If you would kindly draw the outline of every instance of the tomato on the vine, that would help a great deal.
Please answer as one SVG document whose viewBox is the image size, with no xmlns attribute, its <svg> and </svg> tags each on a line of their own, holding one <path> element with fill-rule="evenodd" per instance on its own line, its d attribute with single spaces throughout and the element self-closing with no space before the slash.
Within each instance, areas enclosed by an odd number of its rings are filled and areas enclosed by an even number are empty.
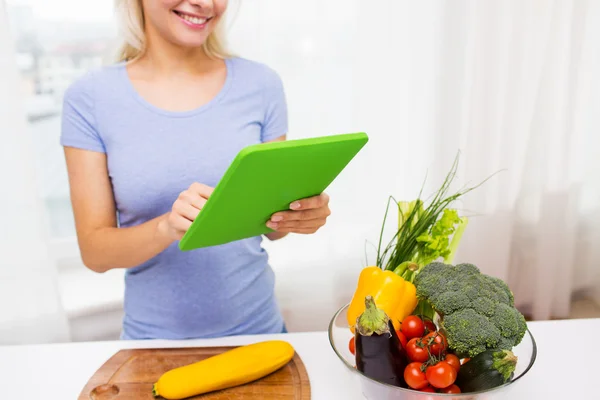
<svg viewBox="0 0 600 400">
<path fill-rule="evenodd" d="M 405 317 L 401 324 L 401 328 L 402 332 L 408 340 L 417 337 L 422 337 L 424 333 L 425 327 L 424 323 L 418 316 L 414 315 L 410 315 Z"/>
<path fill-rule="evenodd" d="M 408 364 L 404 371 L 404 379 L 408 386 L 414 389 L 420 389 L 425 387 L 429 385 L 429 382 L 427 381 L 425 372 L 422 369 L 423 364 L 420 362 L 412 362 Z"/>
<path fill-rule="evenodd" d="M 460 394 L 461 392 L 460 388 L 456 385 L 454 384 L 446 388 L 440 389 L 441 394 L 442 393 L 455 394 Z"/>
<path fill-rule="evenodd" d="M 407 346 L 407 339 L 400 329 L 396 331 L 396 332 L 402 346 L 402 350 L 403 348 L 405 350 Z"/>
<path fill-rule="evenodd" d="M 424 336 L 422 340 L 425 345 L 429 347 L 429 350 L 432 355 L 439 356 L 447 349 L 448 345 L 446 337 L 442 333 L 438 332 L 432 332 Z"/>
<path fill-rule="evenodd" d="M 355 354 L 355 338 L 354 336 L 350 339 L 349 344 L 349 350 L 354 356 Z"/>
<path fill-rule="evenodd" d="M 428 360 L 429 356 L 427 349 L 421 342 L 421 338 L 413 338 L 408 341 L 406 348 L 407 355 L 410 361 L 425 362 Z"/>
<path fill-rule="evenodd" d="M 460 359 L 454 354 L 448 353 L 445 358 L 444 361 L 445 361 L 453 367 L 454 367 L 458 374 L 460 367 Z"/>
<path fill-rule="evenodd" d="M 433 321 L 430 319 L 424 319 L 425 333 L 428 333 L 437 331 L 437 328 Z"/>
<path fill-rule="evenodd" d="M 434 387 L 441 389 L 446 388 L 454 384 L 457 376 L 456 370 L 445 361 L 440 361 L 434 365 L 427 367 L 426 372 L 426 377 L 429 383 Z"/>
</svg>

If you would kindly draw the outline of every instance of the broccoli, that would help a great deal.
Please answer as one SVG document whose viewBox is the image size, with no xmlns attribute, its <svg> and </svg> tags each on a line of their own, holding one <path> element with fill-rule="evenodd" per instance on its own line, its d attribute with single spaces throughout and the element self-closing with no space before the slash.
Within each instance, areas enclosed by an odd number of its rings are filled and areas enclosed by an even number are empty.
<svg viewBox="0 0 600 400">
<path fill-rule="evenodd" d="M 500 279 L 483 274 L 474 264 L 449 265 L 438 261 L 424 266 L 414 279 L 418 299 L 428 301 L 440 318 L 440 326 L 447 338 L 449 347 L 461 357 L 472 357 L 488 349 L 497 349 L 510 350 L 522 340 L 527 328 L 525 318 L 514 306 L 514 297 L 508 286 Z"/>
</svg>

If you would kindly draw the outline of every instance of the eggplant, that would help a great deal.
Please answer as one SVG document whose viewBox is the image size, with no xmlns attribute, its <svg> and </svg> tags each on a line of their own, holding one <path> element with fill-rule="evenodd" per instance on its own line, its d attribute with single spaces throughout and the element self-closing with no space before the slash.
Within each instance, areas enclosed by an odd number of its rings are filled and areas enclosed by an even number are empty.
<svg viewBox="0 0 600 400">
<path fill-rule="evenodd" d="M 460 388 L 463 393 L 472 392 L 489 389 L 499 386 L 509 381 L 513 378 L 517 361 L 517 357 L 509 350 L 496 350 L 490 349 L 476 355 L 460 367 L 455 384 Z"/>
<path fill-rule="evenodd" d="M 377 308 L 372 297 L 368 295 L 365 299 L 366 309 L 358 318 L 355 329 L 355 352 L 356 368 L 369 378 L 383 383 L 406 388 L 407 384 L 404 379 L 404 370 L 408 363 L 406 355 L 391 321 L 384 311 Z"/>
</svg>

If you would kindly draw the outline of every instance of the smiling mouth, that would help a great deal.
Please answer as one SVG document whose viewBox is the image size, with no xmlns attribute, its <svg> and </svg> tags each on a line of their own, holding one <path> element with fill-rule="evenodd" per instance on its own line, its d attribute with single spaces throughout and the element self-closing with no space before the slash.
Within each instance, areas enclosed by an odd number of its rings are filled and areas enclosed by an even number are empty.
<svg viewBox="0 0 600 400">
<path fill-rule="evenodd" d="M 174 10 L 173 12 L 179 17 L 184 20 L 194 25 L 200 26 L 205 24 L 210 21 L 213 17 L 199 17 L 191 15 L 178 11 Z"/>
</svg>

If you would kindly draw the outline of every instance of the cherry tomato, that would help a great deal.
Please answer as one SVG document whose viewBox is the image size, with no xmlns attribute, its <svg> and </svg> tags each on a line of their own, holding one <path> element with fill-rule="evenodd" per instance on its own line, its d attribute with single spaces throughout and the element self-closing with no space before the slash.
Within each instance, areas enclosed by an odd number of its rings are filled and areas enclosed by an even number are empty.
<svg viewBox="0 0 600 400">
<path fill-rule="evenodd" d="M 413 338 L 408 341 L 406 348 L 406 352 L 408 357 L 410 361 L 423 362 L 427 361 L 429 357 L 429 354 L 426 347 L 422 344 L 420 338 Z"/>
<path fill-rule="evenodd" d="M 440 393 L 460 394 L 461 392 L 460 388 L 456 385 L 454 384 L 446 388 L 440 389 Z"/>
<path fill-rule="evenodd" d="M 408 364 L 404 371 L 404 378 L 408 386 L 414 389 L 420 389 L 425 387 L 429 385 L 429 384 L 426 378 L 425 372 L 421 369 L 423 364 L 419 362 L 413 362 Z"/>
<path fill-rule="evenodd" d="M 404 334 L 403 334 L 401 330 L 397 330 L 396 332 L 399 339 L 401 343 L 402 347 L 402 349 L 406 349 L 407 345 L 407 339 Z"/>
<path fill-rule="evenodd" d="M 463 365 L 469 361 L 471 359 L 469 358 L 465 358 L 461 360 L 461 365 Z"/>
<path fill-rule="evenodd" d="M 418 316 L 412 315 L 408 315 L 410 316 L 405 317 L 401 324 L 401 328 L 402 332 L 408 340 L 417 337 L 422 337 L 424 333 L 425 326 L 422 320 Z"/>
<path fill-rule="evenodd" d="M 440 361 L 434 365 L 430 366 L 426 369 L 426 377 L 429 383 L 434 387 L 440 389 L 446 388 L 454 384 L 457 376 L 456 370 L 445 361 Z"/>
<path fill-rule="evenodd" d="M 423 341 L 429 348 L 429 350 L 432 355 L 439 356 L 447 349 L 448 345 L 447 340 L 444 335 L 438 332 L 431 332 L 423 337 Z"/>
<path fill-rule="evenodd" d="M 460 361 L 458 357 L 454 354 L 448 353 L 445 358 L 444 361 L 445 361 L 453 367 L 456 371 L 458 374 L 460 367 Z"/>
<path fill-rule="evenodd" d="M 433 321 L 429 319 L 426 319 L 422 322 L 424 322 L 425 329 L 425 333 L 428 333 L 437 331 L 437 328 Z"/>
<path fill-rule="evenodd" d="M 352 354 L 355 355 L 355 337 L 352 337 L 349 342 L 349 349 Z"/>
<path fill-rule="evenodd" d="M 419 390 L 422 392 L 426 392 L 435 393 L 435 391 L 433 387 L 431 386 L 426 386 L 426 387 Z"/>
</svg>

